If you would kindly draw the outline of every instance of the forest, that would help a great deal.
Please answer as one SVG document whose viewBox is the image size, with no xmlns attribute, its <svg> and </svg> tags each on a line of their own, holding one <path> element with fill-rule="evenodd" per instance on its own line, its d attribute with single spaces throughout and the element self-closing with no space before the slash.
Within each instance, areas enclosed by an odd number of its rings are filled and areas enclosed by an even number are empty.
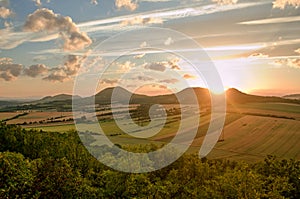
<svg viewBox="0 0 300 199">
<path fill-rule="evenodd" d="M 153 172 L 140 174 L 133 174 L 116 171 L 102 164 L 88 152 L 82 143 L 76 131 L 71 131 L 64 133 L 47 132 L 40 130 L 25 130 L 18 126 L 0 123 L 0 198 L 300 198 L 300 161 L 291 159 L 279 159 L 273 156 L 267 156 L 264 161 L 252 163 L 222 159 L 201 159 L 195 154 L 186 154 L 167 167 Z M 146 151 L 157 146 L 120 146 L 130 150 Z"/>
</svg>

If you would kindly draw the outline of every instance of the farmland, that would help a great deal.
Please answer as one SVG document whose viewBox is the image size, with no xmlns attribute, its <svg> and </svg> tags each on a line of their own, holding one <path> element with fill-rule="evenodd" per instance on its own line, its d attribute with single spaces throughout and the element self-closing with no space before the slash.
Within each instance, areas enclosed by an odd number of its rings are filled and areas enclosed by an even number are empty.
<svg viewBox="0 0 300 199">
<path fill-rule="evenodd" d="M 245 104 L 228 105 L 226 119 L 222 135 L 223 142 L 218 142 L 214 148 L 208 156 L 209 159 L 222 158 L 249 161 L 257 161 L 262 159 L 269 155 L 275 155 L 280 158 L 293 158 L 300 159 L 300 153 L 298 144 L 300 141 L 300 106 L 296 104 L 272 103 L 249 103 Z M 174 112 L 168 116 L 164 127 L 155 135 L 146 139 L 137 138 L 135 137 L 133 121 L 135 123 L 147 127 L 147 119 L 138 117 L 133 118 L 134 121 L 124 119 L 128 130 L 132 128 L 132 132 L 123 132 L 116 124 L 111 115 L 111 111 L 106 109 L 97 113 L 99 123 L 103 131 L 113 143 L 123 145 L 142 145 L 151 143 L 160 145 L 168 143 L 175 137 L 181 121 L 187 126 L 193 123 L 193 117 L 185 120 L 180 119 L 180 111 L 173 111 L 179 109 L 178 105 L 165 105 L 166 109 Z M 71 130 L 75 130 L 76 128 L 72 119 L 72 112 L 30 112 L 27 114 L 7 121 L 8 124 L 22 124 L 23 128 L 32 129 L 30 128 L 51 132 L 59 132 L 63 133 Z M 199 151 L 210 122 L 210 116 L 209 112 L 201 112 L 200 124 L 197 128 L 197 134 L 188 152 L 193 153 Z M 98 132 L 98 128 L 91 124 L 82 122 L 77 124 L 83 129 L 87 129 L 91 132 Z M 5 119 L 11 118 L 21 113 L 13 112 L 0 113 L 0 118 Z M 190 113 L 190 117 L 194 113 L 193 108 L 189 107 L 185 107 L 185 111 Z M 97 146 L 97 139 L 92 145 Z M 119 114 L 123 114 L 121 110 Z"/>
</svg>

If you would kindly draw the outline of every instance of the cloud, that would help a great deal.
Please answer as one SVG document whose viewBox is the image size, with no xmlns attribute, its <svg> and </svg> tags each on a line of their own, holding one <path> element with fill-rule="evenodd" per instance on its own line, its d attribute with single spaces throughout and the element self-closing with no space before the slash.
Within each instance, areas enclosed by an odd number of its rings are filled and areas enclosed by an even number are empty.
<svg viewBox="0 0 300 199">
<path fill-rule="evenodd" d="M 41 64 L 35 64 L 37 65 L 32 65 L 28 68 L 25 68 L 24 70 L 24 74 L 30 77 L 36 77 L 47 72 L 48 70 L 48 69 L 45 65 Z"/>
<path fill-rule="evenodd" d="M 141 54 L 139 54 L 135 56 L 134 55 L 134 59 L 140 59 L 144 57 L 145 55 L 145 53 Z"/>
<path fill-rule="evenodd" d="M 70 17 L 64 17 L 58 14 L 56 14 L 51 10 L 44 8 L 38 9 L 33 13 L 28 16 L 26 21 L 24 25 L 24 30 L 30 32 L 43 32 L 45 31 L 49 33 L 59 32 L 62 39 L 64 43 L 63 48 L 67 51 L 80 50 L 90 45 L 93 41 L 85 34 L 87 33 L 80 32 L 76 25 Z"/>
<path fill-rule="evenodd" d="M 119 63 L 118 66 L 120 68 L 120 72 L 126 72 L 130 70 L 132 70 L 130 69 L 136 65 L 136 64 L 129 61 L 124 62 L 126 63 Z"/>
<path fill-rule="evenodd" d="M 98 1 L 96 0 L 91 0 L 91 4 L 98 5 Z"/>
<path fill-rule="evenodd" d="M 144 76 L 140 75 L 135 78 L 133 79 L 136 79 L 140 81 L 152 81 L 155 79 L 153 78 L 148 76 Z"/>
<path fill-rule="evenodd" d="M 287 17 L 273 18 L 266 19 L 256 20 L 241 22 L 237 24 L 246 25 L 258 25 L 271 24 L 282 23 L 286 23 L 300 21 L 300 16 L 291 16 Z"/>
<path fill-rule="evenodd" d="M 300 48 L 298 49 L 296 49 L 295 52 L 300 54 Z"/>
<path fill-rule="evenodd" d="M 13 15 L 13 12 L 9 9 L 5 7 L 1 6 L 0 7 L 0 18 L 4 18 L 5 19 Z"/>
<path fill-rule="evenodd" d="M 261 53 L 255 53 L 251 54 L 248 58 L 268 58 L 269 56 L 265 54 Z"/>
<path fill-rule="evenodd" d="M 174 84 L 178 82 L 179 82 L 179 80 L 174 78 L 173 79 L 169 79 L 161 80 L 160 83 Z"/>
<path fill-rule="evenodd" d="M 3 57 L 5 58 L 0 58 L 0 78 L 4 79 L 6 81 L 10 81 L 15 79 L 21 74 L 23 67 L 21 64 L 15 64 L 11 58 Z"/>
<path fill-rule="evenodd" d="M 185 79 L 195 79 L 196 77 L 192 75 L 188 74 L 184 74 L 183 77 Z"/>
<path fill-rule="evenodd" d="M 174 40 L 170 37 L 168 37 L 166 41 L 163 43 L 167 46 L 168 46 L 174 43 Z"/>
<path fill-rule="evenodd" d="M 125 8 L 131 11 L 136 10 L 138 6 L 139 5 L 135 2 L 137 1 L 127 0 L 115 0 L 115 5 L 118 9 Z"/>
<path fill-rule="evenodd" d="M 159 24 L 163 23 L 162 19 L 160 18 L 153 17 L 149 17 L 143 18 L 138 16 L 136 17 L 127 19 L 120 22 L 120 24 L 124 26 L 131 25 L 140 25 L 155 24 Z"/>
<path fill-rule="evenodd" d="M 153 63 L 148 63 L 144 64 L 144 68 L 147 69 L 156 71 L 163 72 L 166 70 L 166 63 L 168 62 L 157 62 Z"/>
<path fill-rule="evenodd" d="M 276 8 L 283 9 L 287 6 L 293 6 L 297 8 L 300 7 L 300 1 L 298 0 L 277 0 L 273 2 L 273 8 Z"/>
<path fill-rule="evenodd" d="M 36 3 L 35 4 L 35 5 L 41 7 L 42 5 L 41 0 L 31 0 Z"/>
<path fill-rule="evenodd" d="M 288 67 L 300 69 L 300 59 L 278 59 L 280 60 L 275 60 L 274 64 L 276 65 L 283 66 L 288 66 Z"/>
<path fill-rule="evenodd" d="M 178 65 L 178 63 L 180 60 L 179 58 L 175 58 L 173 59 L 172 59 L 168 61 L 157 62 L 151 63 L 146 63 L 143 65 L 145 69 L 153 70 L 156 71 L 163 72 L 168 68 L 176 70 L 180 70 L 181 69 Z"/>
<path fill-rule="evenodd" d="M 213 0 L 211 1 L 217 3 L 221 5 L 235 4 L 239 1 L 237 0 Z"/>
<path fill-rule="evenodd" d="M 178 62 L 181 60 L 179 58 L 175 58 L 173 59 L 169 61 L 168 60 L 168 65 L 169 65 L 171 69 L 178 70 L 182 69 L 178 66 Z"/>
<path fill-rule="evenodd" d="M 144 42 L 140 44 L 140 48 L 144 48 L 148 46 L 147 42 L 145 40 Z"/>
<path fill-rule="evenodd" d="M 115 79 L 104 79 L 102 80 L 101 80 L 100 84 L 106 84 L 113 85 L 117 83 L 118 83 L 119 80 Z"/>
<path fill-rule="evenodd" d="M 68 55 L 66 60 L 63 66 L 59 66 L 51 69 L 51 74 L 50 74 L 42 79 L 55 82 L 60 81 L 58 82 L 63 82 L 70 79 L 70 78 L 78 73 L 81 66 L 81 65 L 86 58 L 86 56 L 70 55 Z"/>
</svg>

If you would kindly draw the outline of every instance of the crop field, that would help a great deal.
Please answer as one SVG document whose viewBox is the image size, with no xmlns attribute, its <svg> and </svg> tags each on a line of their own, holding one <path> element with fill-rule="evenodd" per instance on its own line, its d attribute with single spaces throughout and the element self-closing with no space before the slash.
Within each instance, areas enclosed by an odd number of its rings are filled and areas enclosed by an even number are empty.
<svg viewBox="0 0 300 199">
<path fill-rule="evenodd" d="M 29 124 L 36 123 L 45 122 L 49 122 L 57 120 L 69 120 L 67 119 L 73 118 L 72 113 L 73 112 L 28 112 L 28 114 L 23 116 L 21 116 L 15 119 L 7 121 L 8 124 L 22 124 L 24 123 Z M 34 124 L 36 125 L 38 124 Z"/>
<path fill-rule="evenodd" d="M 19 114 L 20 113 L 14 112 L 0 112 L 0 121 L 3 120 L 11 118 Z"/>
<path fill-rule="evenodd" d="M 250 103 L 246 104 L 241 104 L 231 105 L 227 107 L 228 112 L 232 112 L 248 114 L 255 114 L 263 116 L 263 115 L 270 116 L 275 116 L 279 118 L 281 117 L 292 118 L 300 121 L 300 105 L 296 104 L 292 104 L 274 103 Z"/>
<path fill-rule="evenodd" d="M 218 158 L 241 159 L 250 161 L 263 158 L 269 155 L 275 155 L 280 158 L 291 158 L 300 159 L 300 152 L 299 148 L 300 138 L 300 122 L 298 121 L 268 117 L 252 116 L 247 115 L 235 121 L 228 125 L 226 125 L 223 132 L 224 134 L 225 141 L 217 143 L 213 151 L 209 155 L 210 158 Z"/>
<path fill-rule="evenodd" d="M 248 161 L 255 161 L 263 159 L 268 155 L 275 155 L 280 158 L 293 158 L 300 159 L 300 151 L 299 147 L 300 139 L 300 106 L 291 104 L 269 103 L 251 103 L 253 104 L 233 105 L 229 106 L 224 127 L 221 138 L 225 140 L 217 143 L 217 144 L 208 156 L 208 158 L 223 158 Z M 187 127 L 185 132 L 182 133 L 182 143 L 185 144 L 185 136 L 192 130 L 197 130 L 197 134 L 188 152 L 193 153 L 199 151 L 210 122 L 210 115 L 207 113 L 201 113 L 200 124 L 192 126 L 193 122 L 193 117 L 181 121 L 180 115 L 174 115 L 168 116 L 166 123 L 162 129 L 155 135 L 151 137 L 143 139 L 134 137 L 136 133 L 132 120 L 123 119 L 129 134 L 124 133 L 116 124 L 114 120 L 110 119 L 100 120 L 99 123 L 102 129 L 112 142 L 116 144 L 127 145 L 156 143 L 157 144 L 168 143 L 175 137 L 181 122 Z M 19 123 L 46 120 L 53 118 L 72 118 L 72 112 L 33 112 L 26 115 L 7 122 L 12 123 Z M 76 129 L 73 122 L 59 122 L 55 123 L 40 124 L 38 123 L 22 126 L 29 129 L 33 128 L 35 129 L 52 132 L 65 132 Z M 98 132 L 98 128 L 88 123 L 81 123 L 79 125 L 90 132 Z M 0 117 L 5 118 L 14 116 L 19 113 L 1 113 Z M 146 128 L 148 122 L 141 121 L 135 121 Z M 157 119 L 157 124 L 161 123 L 160 119 Z M 169 109 L 174 108 L 170 104 Z M 98 145 L 96 141 L 93 145 Z"/>
</svg>

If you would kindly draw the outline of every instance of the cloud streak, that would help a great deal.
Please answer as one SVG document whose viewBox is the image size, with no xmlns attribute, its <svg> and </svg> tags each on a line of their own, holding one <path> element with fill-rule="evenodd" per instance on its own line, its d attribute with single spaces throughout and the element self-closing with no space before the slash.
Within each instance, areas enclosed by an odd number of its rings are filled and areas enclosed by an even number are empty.
<svg viewBox="0 0 300 199">
<path fill-rule="evenodd" d="M 282 23 L 295 22 L 300 21 L 300 16 L 292 16 L 288 17 L 274 18 L 267 19 L 257 20 L 242 22 L 241 22 L 237 24 L 246 25 L 260 25 L 269 24 Z"/>
</svg>

